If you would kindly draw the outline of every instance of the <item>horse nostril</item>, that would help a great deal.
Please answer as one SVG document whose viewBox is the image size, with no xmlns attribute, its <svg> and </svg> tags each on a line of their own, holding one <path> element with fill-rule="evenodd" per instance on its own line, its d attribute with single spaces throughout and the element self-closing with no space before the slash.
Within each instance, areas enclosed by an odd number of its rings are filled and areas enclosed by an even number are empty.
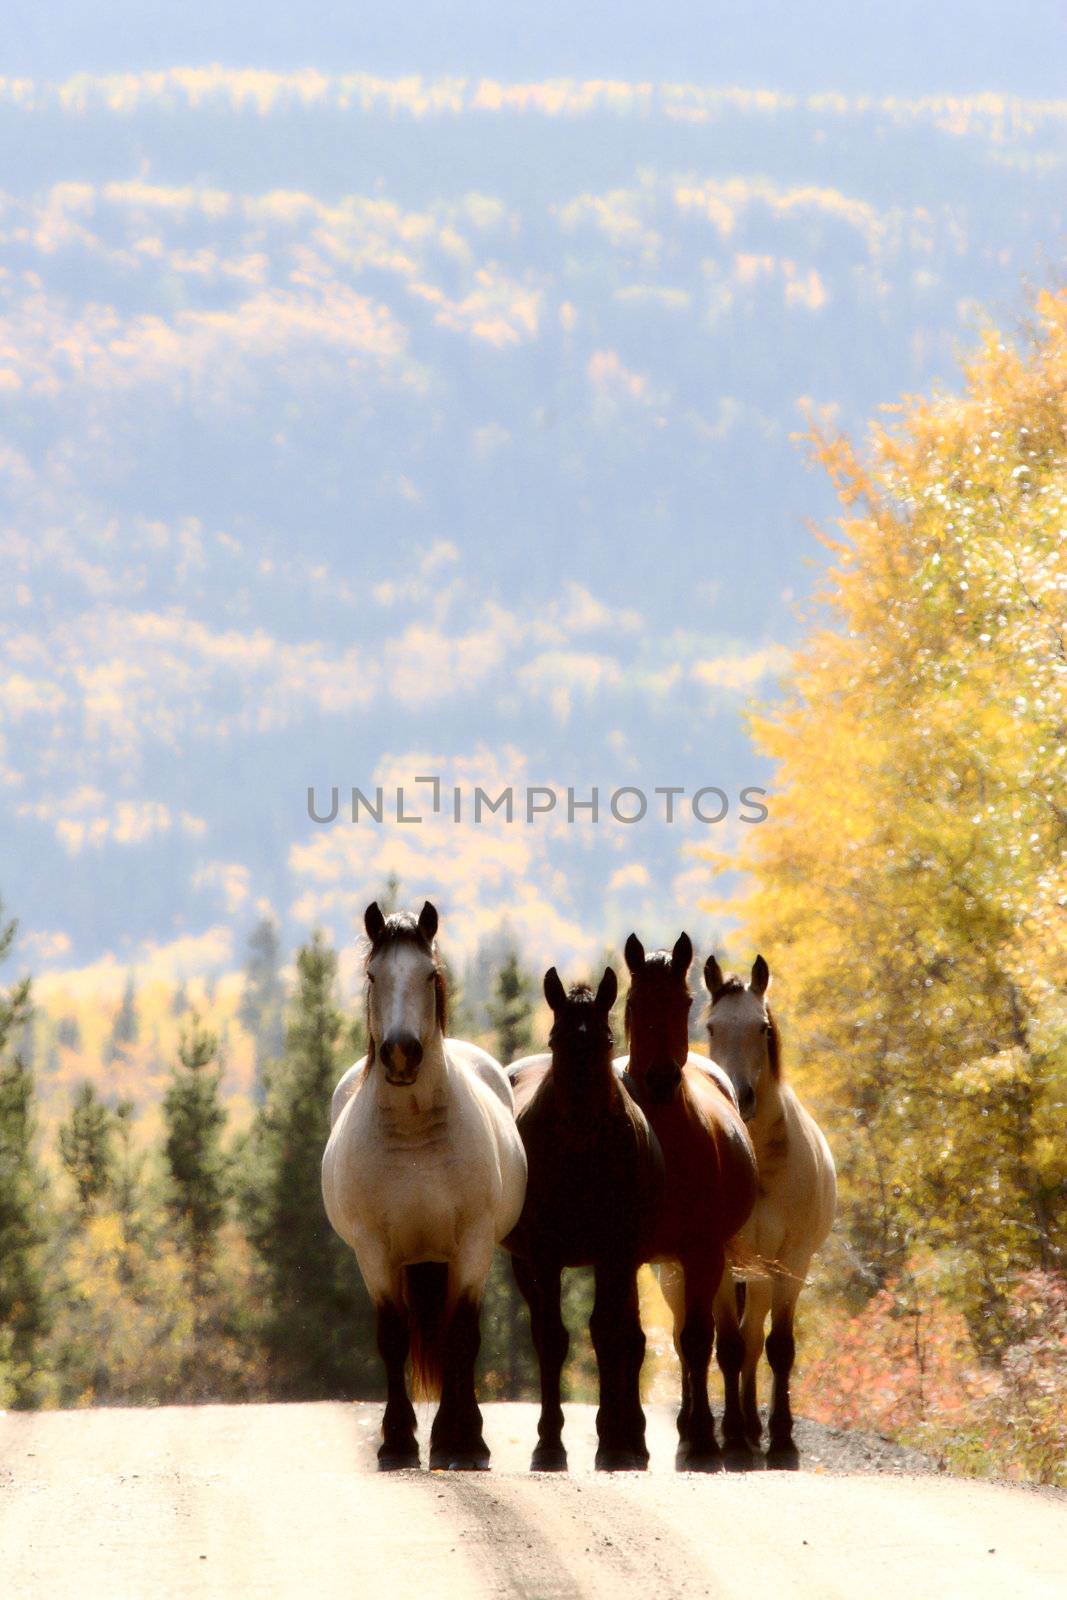
<svg viewBox="0 0 1067 1600">
<path fill-rule="evenodd" d="M 748 1118 L 755 1108 L 756 1098 L 754 1090 L 750 1087 L 744 1087 L 740 1093 L 738 1098 L 739 1110 L 744 1118 Z"/>
</svg>

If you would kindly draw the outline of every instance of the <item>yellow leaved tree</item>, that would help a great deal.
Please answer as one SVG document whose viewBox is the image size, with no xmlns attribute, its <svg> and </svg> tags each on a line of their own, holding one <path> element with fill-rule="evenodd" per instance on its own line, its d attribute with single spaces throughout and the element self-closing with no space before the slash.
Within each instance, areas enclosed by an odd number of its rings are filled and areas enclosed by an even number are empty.
<svg viewBox="0 0 1067 1600">
<path fill-rule="evenodd" d="M 1000 1356 L 1013 1339 L 1012 1290 L 1026 1272 L 1062 1274 L 1065 1263 L 1067 1015 L 1067 294 L 1039 295 L 1030 327 L 1015 344 L 990 329 L 966 370 L 963 391 L 904 403 L 862 456 L 843 438 L 812 431 L 813 456 L 832 477 L 843 512 L 809 634 L 795 654 L 783 701 L 752 721 L 757 745 L 778 763 L 771 819 L 750 831 L 742 862 L 749 885 L 738 911 L 748 944 L 767 955 L 777 976 L 789 1055 L 828 1129 L 842 1173 L 842 1233 L 852 1248 L 854 1304 L 922 1264 L 962 1313 L 979 1356 Z"/>
</svg>

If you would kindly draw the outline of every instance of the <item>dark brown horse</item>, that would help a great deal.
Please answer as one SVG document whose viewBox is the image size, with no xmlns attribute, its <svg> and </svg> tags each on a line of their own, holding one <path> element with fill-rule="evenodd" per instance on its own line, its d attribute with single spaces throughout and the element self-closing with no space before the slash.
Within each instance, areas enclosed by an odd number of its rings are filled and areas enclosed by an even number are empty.
<svg viewBox="0 0 1067 1600">
<path fill-rule="evenodd" d="M 608 967 L 595 995 L 586 985 L 575 986 L 567 995 L 554 967 L 545 975 L 544 992 L 553 1014 L 549 1054 L 523 1058 L 508 1069 L 515 1091 L 517 1121 L 529 1164 L 526 1198 L 520 1221 L 504 1244 L 512 1253 L 515 1278 L 529 1306 L 532 1332 L 540 1369 L 542 1406 L 531 1470 L 558 1471 L 566 1469 L 560 1383 L 569 1340 L 561 1313 L 561 1274 L 564 1266 L 593 1266 L 596 1295 L 589 1328 L 599 1369 L 600 1395 L 596 1465 L 601 1470 L 643 1469 L 648 1463 L 639 1381 L 645 1346 L 638 1310 L 636 1272 L 647 1255 L 662 1183 L 662 1159 L 647 1121 L 613 1068 L 610 1012 L 618 991 L 615 973 Z"/>
<path fill-rule="evenodd" d="M 693 1470 L 713 1470 L 721 1460 L 706 1388 L 714 1335 L 714 1302 L 726 1264 L 728 1243 L 750 1215 L 757 1197 L 757 1167 L 752 1145 L 732 1098 L 707 1070 L 689 1059 L 689 1013 L 692 999 L 686 982 L 693 951 L 688 935 L 682 933 L 671 952 L 657 951 L 647 956 L 635 933 L 626 942 L 625 955 L 631 978 L 625 1013 L 629 1050 L 627 1079 L 662 1148 L 666 1182 L 648 1258 L 678 1265 L 670 1300 L 675 1317 L 675 1341 L 682 1367 L 682 1403 L 678 1419 L 680 1443 L 678 1465 Z M 718 1353 L 728 1396 L 723 1434 L 743 1438 L 738 1379 L 743 1355 L 740 1340 Z"/>
</svg>

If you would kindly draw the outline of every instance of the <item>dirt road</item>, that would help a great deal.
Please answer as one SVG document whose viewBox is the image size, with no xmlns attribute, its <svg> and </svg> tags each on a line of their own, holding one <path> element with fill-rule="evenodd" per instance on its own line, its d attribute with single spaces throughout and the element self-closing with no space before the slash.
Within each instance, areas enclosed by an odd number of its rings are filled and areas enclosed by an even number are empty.
<svg viewBox="0 0 1067 1600">
<path fill-rule="evenodd" d="M 590 1407 L 568 1407 L 569 1476 L 536 1478 L 525 1472 L 534 1433 L 534 1408 L 523 1404 L 485 1408 L 495 1470 L 479 1475 L 374 1472 L 380 1407 L 321 1404 L 0 1415 L 0 1592 L 11 1600 L 165 1600 L 169 1597 L 386 1597 L 390 1600 L 581 1600 L 689 1597 L 841 1600 L 994 1600 L 1060 1600 L 1067 1591 L 1067 1499 L 938 1477 L 820 1473 L 675 1474 L 673 1422 L 663 1407 L 649 1412 L 650 1473 L 608 1477 L 592 1473 L 593 1415 Z"/>
</svg>

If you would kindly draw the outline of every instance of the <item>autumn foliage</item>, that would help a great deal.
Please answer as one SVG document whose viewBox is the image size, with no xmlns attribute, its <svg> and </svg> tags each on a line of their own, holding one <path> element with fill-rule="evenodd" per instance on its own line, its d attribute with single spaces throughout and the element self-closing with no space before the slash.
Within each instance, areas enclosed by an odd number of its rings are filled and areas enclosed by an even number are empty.
<svg viewBox="0 0 1067 1600">
<path fill-rule="evenodd" d="M 834 557 L 780 704 L 753 721 L 756 741 L 779 764 L 771 821 L 752 831 L 743 856 L 751 886 L 740 908 L 746 943 L 770 957 L 796 1078 L 825 1121 L 842 1175 L 841 1255 L 834 1270 L 848 1313 L 805 1378 L 805 1403 L 846 1419 L 915 1435 L 933 1424 L 914 1382 L 916 1327 L 945 1428 L 977 1429 L 990 1463 L 1032 1458 L 1038 1475 L 1049 1477 L 1051 1447 L 1036 1443 L 1047 1390 L 1064 1405 L 1067 993 L 1067 295 L 1042 294 L 1019 344 L 989 329 L 958 394 L 905 402 L 862 455 L 846 440 L 812 430 L 813 460 L 831 475 L 843 507 L 838 532 L 822 538 Z"/>
</svg>

